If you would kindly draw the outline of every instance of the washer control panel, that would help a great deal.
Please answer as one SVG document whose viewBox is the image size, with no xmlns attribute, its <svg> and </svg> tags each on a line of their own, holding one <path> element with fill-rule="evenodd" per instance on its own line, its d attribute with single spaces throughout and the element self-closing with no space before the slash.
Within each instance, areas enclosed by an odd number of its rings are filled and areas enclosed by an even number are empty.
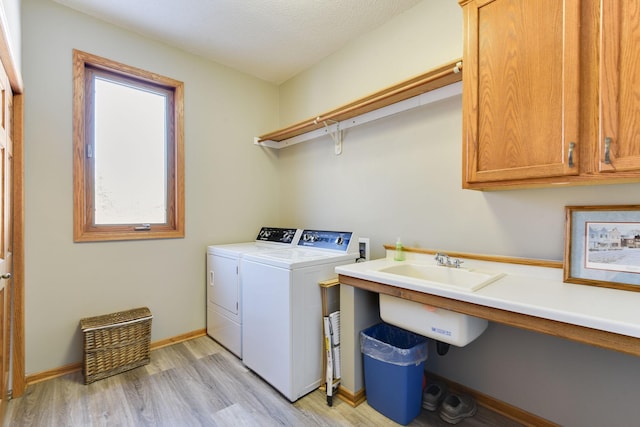
<svg viewBox="0 0 640 427">
<path fill-rule="evenodd" d="M 311 247 L 315 248 L 337 250 L 345 252 L 348 250 L 353 234 L 352 232 L 327 231 L 313 230 L 304 229 L 298 242 L 298 247 Z"/>
<path fill-rule="evenodd" d="M 262 227 L 257 236 L 256 241 L 284 243 L 290 244 L 294 243 L 298 236 L 298 229 L 292 228 Z"/>
</svg>

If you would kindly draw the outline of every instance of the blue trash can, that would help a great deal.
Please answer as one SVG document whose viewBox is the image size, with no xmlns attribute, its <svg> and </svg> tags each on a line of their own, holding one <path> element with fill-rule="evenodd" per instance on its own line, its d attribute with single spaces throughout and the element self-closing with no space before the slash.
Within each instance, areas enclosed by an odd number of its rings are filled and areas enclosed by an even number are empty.
<svg viewBox="0 0 640 427">
<path fill-rule="evenodd" d="M 380 323 L 364 330 L 360 334 L 361 351 L 364 357 L 364 370 L 366 395 L 369 405 L 387 417 L 400 424 L 406 425 L 419 415 L 421 408 L 424 364 L 427 357 L 427 338 L 385 323 Z"/>
</svg>

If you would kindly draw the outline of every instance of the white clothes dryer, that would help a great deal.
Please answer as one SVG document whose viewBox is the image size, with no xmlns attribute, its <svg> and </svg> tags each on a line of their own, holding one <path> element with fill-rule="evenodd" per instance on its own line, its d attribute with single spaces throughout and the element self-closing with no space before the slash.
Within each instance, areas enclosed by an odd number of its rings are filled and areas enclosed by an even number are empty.
<svg viewBox="0 0 640 427">
<path fill-rule="evenodd" d="M 261 251 L 290 248 L 297 243 L 302 230 L 291 228 L 262 227 L 259 232 L 254 242 L 207 246 L 207 334 L 242 359 L 242 311 L 241 288 L 241 273 L 240 258 L 245 254 Z"/>
<path fill-rule="evenodd" d="M 323 331 L 321 293 L 319 282 L 337 277 L 334 267 L 355 262 L 359 256 L 359 239 L 351 232 L 304 230 L 299 241 L 294 249 L 255 252 L 244 256 L 241 261 L 242 275 L 243 324 L 242 344 L 243 350 L 243 363 L 269 383 L 292 402 L 317 388 L 321 384 L 322 370 L 322 347 Z"/>
</svg>

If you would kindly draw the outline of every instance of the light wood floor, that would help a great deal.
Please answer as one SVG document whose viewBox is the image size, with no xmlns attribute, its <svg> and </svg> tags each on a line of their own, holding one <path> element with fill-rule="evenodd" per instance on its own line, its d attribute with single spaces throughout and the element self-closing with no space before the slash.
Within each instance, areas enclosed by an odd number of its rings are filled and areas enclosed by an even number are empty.
<svg viewBox="0 0 640 427">
<path fill-rule="evenodd" d="M 327 406 L 325 394 L 318 389 L 292 404 L 256 375 L 242 365 L 241 361 L 208 337 L 202 337 L 153 351 L 149 365 L 86 385 L 80 372 L 71 374 L 30 386 L 22 397 L 10 401 L 4 425 L 8 427 L 27 426 L 137 426 L 234 426 L 398 426 L 365 403 L 355 408 L 336 398 L 332 407 Z M 520 425 L 480 407 L 476 415 L 461 422 L 458 426 L 516 426 Z M 450 426 L 435 414 L 423 410 L 420 415 L 410 426 Z"/>
</svg>

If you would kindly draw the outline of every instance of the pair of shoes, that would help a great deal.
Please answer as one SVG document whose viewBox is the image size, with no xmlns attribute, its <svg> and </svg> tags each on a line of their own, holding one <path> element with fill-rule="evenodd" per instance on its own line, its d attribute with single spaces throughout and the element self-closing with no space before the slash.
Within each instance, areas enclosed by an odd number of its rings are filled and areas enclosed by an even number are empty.
<svg viewBox="0 0 640 427">
<path fill-rule="evenodd" d="M 423 393 L 422 402 L 422 407 L 429 411 L 436 411 L 445 397 L 446 391 L 446 385 L 440 382 L 432 382 L 427 385 Z"/>
<path fill-rule="evenodd" d="M 465 418 L 473 416 L 477 410 L 476 402 L 471 396 L 449 393 L 442 403 L 439 414 L 441 419 L 451 424 L 457 424 Z"/>
</svg>

